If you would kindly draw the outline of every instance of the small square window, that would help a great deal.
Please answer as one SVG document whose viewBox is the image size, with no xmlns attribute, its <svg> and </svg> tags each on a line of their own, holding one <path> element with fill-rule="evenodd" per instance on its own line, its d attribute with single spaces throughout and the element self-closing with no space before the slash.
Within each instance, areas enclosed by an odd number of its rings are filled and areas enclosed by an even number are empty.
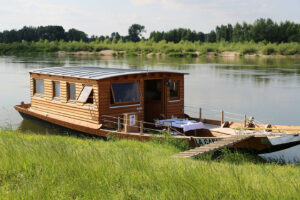
<svg viewBox="0 0 300 200">
<path fill-rule="evenodd" d="M 34 80 L 34 93 L 40 94 L 44 94 L 44 80 Z"/>
</svg>

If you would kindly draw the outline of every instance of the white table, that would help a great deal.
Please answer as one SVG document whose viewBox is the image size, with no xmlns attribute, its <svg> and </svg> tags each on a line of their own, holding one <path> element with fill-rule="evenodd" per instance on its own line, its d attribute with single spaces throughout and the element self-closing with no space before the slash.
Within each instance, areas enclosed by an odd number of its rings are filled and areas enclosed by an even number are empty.
<svg viewBox="0 0 300 200">
<path fill-rule="evenodd" d="M 175 118 L 170 118 L 172 119 L 158 120 L 155 122 L 156 126 L 162 125 L 163 126 L 169 126 L 178 128 L 182 128 L 184 132 L 190 131 L 191 130 L 204 129 L 205 127 L 205 126 L 202 122 L 198 122 L 194 120 L 185 119 Z"/>
</svg>

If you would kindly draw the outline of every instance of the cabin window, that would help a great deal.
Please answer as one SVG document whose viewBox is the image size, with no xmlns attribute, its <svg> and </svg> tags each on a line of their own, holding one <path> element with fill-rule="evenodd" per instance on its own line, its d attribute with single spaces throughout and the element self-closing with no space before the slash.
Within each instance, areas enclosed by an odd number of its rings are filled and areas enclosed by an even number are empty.
<svg viewBox="0 0 300 200">
<path fill-rule="evenodd" d="M 140 98 L 140 96 L 139 87 L 137 82 L 130 82 L 126 83 L 113 83 L 111 86 L 111 97 L 113 101 L 110 101 L 116 104 L 121 103 L 135 103 L 139 102 Z"/>
<path fill-rule="evenodd" d="M 76 100 L 76 85 L 72 83 L 68 83 L 68 99 L 71 100 Z"/>
<path fill-rule="evenodd" d="M 40 94 L 44 94 L 44 80 L 34 80 L 34 93 Z"/>
<path fill-rule="evenodd" d="M 60 82 L 53 82 L 53 97 L 60 97 Z"/>
<path fill-rule="evenodd" d="M 91 86 L 84 86 L 84 87 L 81 92 L 79 97 L 78 100 L 79 101 L 83 103 L 88 103 L 93 104 L 93 95 L 94 97 L 93 91 L 93 87 Z"/>
<path fill-rule="evenodd" d="M 178 99 L 179 97 L 179 81 L 174 81 L 170 82 L 171 84 L 169 85 L 170 89 L 170 98 L 173 99 Z"/>
</svg>

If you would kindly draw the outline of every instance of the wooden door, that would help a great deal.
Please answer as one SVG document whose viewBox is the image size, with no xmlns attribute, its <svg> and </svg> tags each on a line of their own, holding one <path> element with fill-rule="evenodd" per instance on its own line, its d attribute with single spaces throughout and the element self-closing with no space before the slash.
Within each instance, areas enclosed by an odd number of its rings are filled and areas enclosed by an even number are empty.
<svg viewBox="0 0 300 200">
<path fill-rule="evenodd" d="M 144 85 L 144 121 L 153 123 L 155 118 L 156 119 L 162 119 L 165 114 L 164 95 L 165 94 L 163 80 L 161 79 L 155 79 L 151 80 L 145 80 Z"/>
</svg>

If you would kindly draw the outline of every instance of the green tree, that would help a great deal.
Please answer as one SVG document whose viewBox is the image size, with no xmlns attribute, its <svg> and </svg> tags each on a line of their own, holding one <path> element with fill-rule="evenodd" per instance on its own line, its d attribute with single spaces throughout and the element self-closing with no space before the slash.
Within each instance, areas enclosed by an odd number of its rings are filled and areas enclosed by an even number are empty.
<svg viewBox="0 0 300 200">
<path fill-rule="evenodd" d="M 72 28 L 73 29 L 68 29 L 70 30 L 66 33 L 67 37 L 67 40 L 70 41 L 79 41 L 81 40 L 87 42 L 88 40 L 87 34 L 82 31 L 80 31 L 76 29 Z"/>
<path fill-rule="evenodd" d="M 128 37 L 130 41 L 136 42 L 140 41 L 141 36 L 142 38 L 142 33 L 146 32 L 145 29 L 145 27 L 141 25 L 137 24 L 134 24 L 130 26 L 128 30 Z"/>
<path fill-rule="evenodd" d="M 206 34 L 205 39 L 206 42 L 210 42 L 211 43 L 216 42 L 216 32 L 212 30 L 210 33 Z"/>
<path fill-rule="evenodd" d="M 235 42 L 241 42 L 245 40 L 244 37 L 243 31 L 243 27 L 238 23 L 237 22 L 233 29 L 232 37 L 232 41 Z"/>
</svg>

